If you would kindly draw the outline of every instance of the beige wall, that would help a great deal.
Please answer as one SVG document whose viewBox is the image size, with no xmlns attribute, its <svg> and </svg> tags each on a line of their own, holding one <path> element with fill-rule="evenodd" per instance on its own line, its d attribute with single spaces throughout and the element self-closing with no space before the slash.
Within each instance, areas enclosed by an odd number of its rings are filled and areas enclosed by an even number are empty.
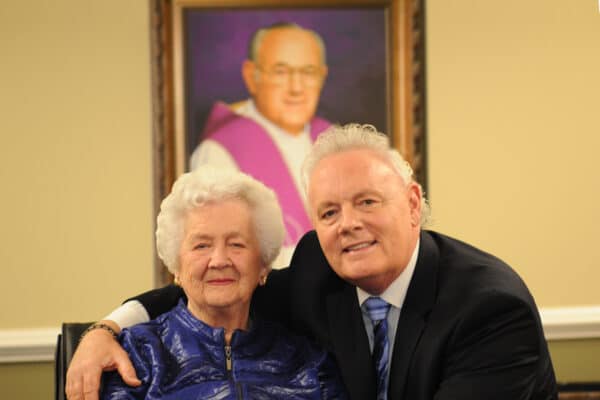
<svg viewBox="0 0 600 400">
<path fill-rule="evenodd" d="M 598 115 L 600 84 L 600 17 L 597 0 L 564 1 L 560 0 L 452 1 L 430 0 L 428 10 L 428 88 L 430 193 L 437 227 L 441 230 L 463 238 L 505 259 L 521 273 L 541 306 L 600 304 L 600 261 L 594 250 L 600 237 L 600 183 L 597 151 L 600 147 L 600 119 Z"/>
<path fill-rule="evenodd" d="M 0 257 L 3 261 L 0 302 L 5 305 L 0 316 L 0 329 L 57 326 L 61 321 L 98 319 L 125 297 L 152 287 L 152 229 L 148 9 L 147 0 L 0 1 L 0 108 L 3 112 L 0 121 L 0 178 L 3 185 L 0 212 Z M 467 0 L 428 0 L 428 91 L 430 196 L 434 212 L 434 228 L 476 244 L 508 261 L 523 275 L 541 306 L 600 305 L 600 270 L 595 250 L 600 233 L 600 189 L 596 151 L 600 148 L 598 106 L 600 87 L 600 17 L 597 0 L 508 0 L 500 2 Z M 600 340 L 551 343 L 560 380 L 600 379 Z M 50 364 L 0 365 L 1 386 L 15 394 L 30 374 L 51 394 Z"/>
<path fill-rule="evenodd" d="M 0 215 L 0 258 L 4 262 L 0 282 L 0 303 L 9 305 L 17 299 L 25 299 L 20 307 L 5 307 L 0 318 L 0 328 L 58 326 L 61 321 L 98 319 L 127 295 L 152 287 L 152 251 L 151 156 L 148 9 L 146 0 L 126 1 L 67 0 L 49 1 L 0 1 L 0 47 L 2 56 L 0 80 L 0 108 L 3 112 L 0 121 L 0 180 L 2 184 Z"/>
</svg>

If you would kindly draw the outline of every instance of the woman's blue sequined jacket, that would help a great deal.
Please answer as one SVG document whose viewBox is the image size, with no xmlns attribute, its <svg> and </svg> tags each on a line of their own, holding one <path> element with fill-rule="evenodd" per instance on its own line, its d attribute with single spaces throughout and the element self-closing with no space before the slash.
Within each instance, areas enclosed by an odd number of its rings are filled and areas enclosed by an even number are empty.
<svg viewBox="0 0 600 400">
<path fill-rule="evenodd" d="M 234 331 L 230 347 L 225 345 L 223 328 L 212 328 L 193 316 L 181 300 L 177 307 L 154 320 L 123 330 L 119 339 L 132 361 L 142 385 L 136 388 L 127 386 L 115 371 L 104 374 L 101 399 L 105 400 L 138 399 L 186 400 L 193 399 L 346 399 L 345 392 L 335 364 L 327 353 L 312 344 L 306 339 L 292 334 L 280 325 L 264 321 L 253 321 L 250 331 Z"/>
</svg>

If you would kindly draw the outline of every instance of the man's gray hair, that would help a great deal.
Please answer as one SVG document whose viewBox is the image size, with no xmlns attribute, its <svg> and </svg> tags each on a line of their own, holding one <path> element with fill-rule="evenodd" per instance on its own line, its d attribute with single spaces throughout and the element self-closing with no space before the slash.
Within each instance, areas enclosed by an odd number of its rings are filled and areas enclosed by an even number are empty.
<svg viewBox="0 0 600 400">
<path fill-rule="evenodd" d="M 415 179 L 410 165 L 397 150 L 391 147 L 389 137 L 383 133 L 379 132 L 374 126 L 366 124 L 364 125 L 352 123 L 341 126 L 335 124 L 319 135 L 311 150 L 304 160 L 302 167 L 302 186 L 307 195 L 311 175 L 318 162 L 329 155 L 355 149 L 367 149 L 373 151 L 391 164 L 395 170 L 406 184 L 413 182 L 422 187 Z M 421 189 L 421 227 L 428 222 L 430 215 L 429 205 Z"/>
<path fill-rule="evenodd" d="M 236 199 L 242 200 L 249 206 L 256 236 L 258 240 L 262 261 L 269 267 L 279 253 L 285 237 L 285 230 L 281 208 L 274 192 L 262 183 L 243 173 L 235 171 L 227 171 L 206 165 L 180 176 L 173 185 L 171 193 L 162 202 L 157 219 L 156 242 L 158 254 L 172 274 L 176 274 L 180 268 L 179 250 L 184 236 L 185 220 L 189 211 L 207 204 L 217 204 L 221 201 Z"/>
<path fill-rule="evenodd" d="M 304 28 L 296 23 L 283 22 L 279 22 L 256 30 L 252 35 L 249 43 L 248 54 L 248 59 L 256 63 L 258 62 L 258 53 L 265 35 L 272 30 L 281 29 L 296 29 L 304 31 L 312 35 L 316 41 L 320 49 L 322 64 L 326 66 L 326 48 L 322 37 L 314 30 Z"/>
</svg>

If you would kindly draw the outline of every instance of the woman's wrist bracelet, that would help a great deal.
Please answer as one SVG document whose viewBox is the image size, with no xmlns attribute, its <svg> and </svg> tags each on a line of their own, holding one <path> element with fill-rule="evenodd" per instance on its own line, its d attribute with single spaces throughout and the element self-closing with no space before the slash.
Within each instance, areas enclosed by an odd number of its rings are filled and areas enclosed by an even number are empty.
<svg viewBox="0 0 600 400">
<path fill-rule="evenodd" d="M 80 342 L 90 331 L 97 329 L 103 329 L 109 332 L 116 339 L 118 336 L 117 332 L 111 327 L 108 325 L 104 323 L 96 322 L 98 323 L 94 323 L 87 328 L 82 334 L 79 339 Z"/>
</svg>

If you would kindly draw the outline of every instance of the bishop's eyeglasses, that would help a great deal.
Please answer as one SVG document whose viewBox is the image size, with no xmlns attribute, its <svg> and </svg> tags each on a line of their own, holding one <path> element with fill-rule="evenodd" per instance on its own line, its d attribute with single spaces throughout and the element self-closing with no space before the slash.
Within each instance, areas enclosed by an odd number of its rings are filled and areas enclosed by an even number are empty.
<svg viewBox="0 0 600 400">
<path fill-rule="evenodd" d="M 300 80 L 306 87 L 315 87 L 321 85 L 323 80 L 323 68 L 318 66 L 310 65 L 295 67 L 282 63 L 278 63 L 268 68 L 265 68 L 257 64 L 256 65 L 257 69 L 266 76 L 270 83 L 280 86 L 288 84 L 293 77 L 294 74 L 298 74 Z"/>
</svg>

